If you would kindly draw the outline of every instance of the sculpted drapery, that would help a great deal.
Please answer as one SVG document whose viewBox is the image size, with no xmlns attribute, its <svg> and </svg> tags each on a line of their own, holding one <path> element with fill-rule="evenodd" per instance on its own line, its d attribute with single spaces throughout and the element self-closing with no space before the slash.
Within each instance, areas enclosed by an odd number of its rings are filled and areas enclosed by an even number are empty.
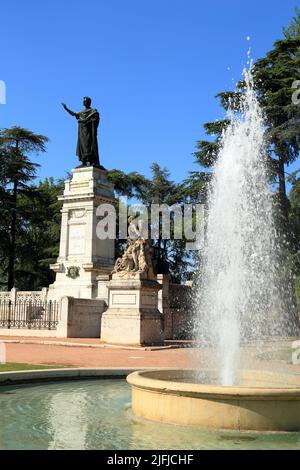
<svg viewBox="0 0 300 470">
<path fill-rule="evenodd" d="M 76 118 L 78 122 L 78 136 L 76 154 L 83 166 L 93 166 L 98 167 L 100 166 L 98 145 L 98 137 L 97 137 L 100 118 L 99 112 L 95 109 L 91 108 L 91 99 L 88 97 L 84 97 L 83 102 L 85 109 L 79 112 L 72 112 L 63 102 L 62 104 L 64 108 L 68 113 Z"/>
</svg>

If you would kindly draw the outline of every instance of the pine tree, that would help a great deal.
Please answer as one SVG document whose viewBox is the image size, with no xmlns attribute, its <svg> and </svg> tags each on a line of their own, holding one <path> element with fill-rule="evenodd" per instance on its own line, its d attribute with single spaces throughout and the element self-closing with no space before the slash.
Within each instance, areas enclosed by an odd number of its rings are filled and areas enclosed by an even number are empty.
<svg viewBox="0 0 300 470">
<path fill-rule="evenodd" d="M 300 170 L 296 172 L 290 176 L 289 180 L 292 184 L 292 188 L 290 192 L 290 200 L 291 208 L 289 216 L 290 216 L 290 224 L 292 236 L 291 239 L 291 244 L 290 244 L 293 257 L 293 262 L 295 277 L 295 283 L 297 302 L 298 311 L 300 314 L 300 178 L 297 178 L 297 174 Z"/>
<path fill-rule="evenodd" d="M 9 290 L 15 286 L 15 266 L 17 254 L 17 248 L 16 243 L 18 230 L 23 230 L 21 222 L 23 208 L 26 211 L 26 205 L 19 205 L 19 197 L 22 196 L 26 201 L 30 201 L 36 194 L 30 184 L 36 176 L 36 171 L 39 165 L 30 160 L 29 155 L 33 153 L 38 153 L 46 151 L 45 145 L 49 138 L 42 135 L 36 134 L 26 129 L 19 127 L 13 127 L 9 129 L 2 129 L 0 132 L 0 170 L 1 174 L 0 178 L 2 189 L 5 195 L 4 216 L 8 225 L 9 239 L 4 241 L 2 246 L 1 253 L 2 257 L 1 264 L 7 276 L 7 289 Z"/>
<path fill-rule="evenodd" d="M 268 144 L 268 149 L 270 168 L 270 174 L 274 177 L 273 182 L 278 182 L 278 198 L 284 225 L 288 221 L 289 201 L 287 196 L 285 167 L 294 162 L 298 157 L 300 146 L 300 106 L 293 103 L 292 96 L 295 91 L 293 84 L 298 77 L 300 65 L 300 10 L 296 10 L 296 15 L 288 28 L 284 30 L 285 38 L 275 42 L 272 50 L 263 58 L 256 61 L 252 69 L 256 91 L 265 116 L 266 128 L 266 137 Z M 222 133 L 228 124 L 228 120 L 224 119 L 210 123 L 206 123 L 204 127 L 207 135 L 211 136 L 214 140 L 201 140 L 196 143 L 197 150 L 194 154 L 198 163 L 205 168 L 209 168 L 214 165 L 220 146 Z M 220 100 L 222 107 L 226 110 L 231 109 L 239 111 L 241 99 L 244 91 L 245 84 L 242 79 L 237 85 L 237 90 L 222 92 L 216 95 Z"/>
<path fill-rule="evenodd" d="M 18 207 L 24 205 L 26 209 L 22 211 L 22 229 L 17 232 L 17 247 L 22 247 L 20 255 L 16 260 L 16 283 L 19 289 L 24 290 L 38 290 L 43 287 L 47 286 L 54 281 L 54 274 L 50 269 L 49 265 L 55 263 L 57 258 L 59 247 L 61 216 L 61 202 L 56 198 L 62 193 L 64 184 L 60 179 L 57 183 L 53 178 L 48 178 L 31 187 L 35 195 L 28 201 L 21 195 L 18 202 Z"/>
<path fill-rule="evenodd" d="M 125 196 L 143 204 L 148 208 L 148 214 L 151 214 L 151 204 L 165 204 L 169 206 L 176 204 L 181 206 L 187 199 L 186 192 L 188 188 L 181 184 L 177 184 L 171 180 L 169 171 L 165 168 L 161 168 L 157 163 L 153 163 L 150 168 L 152 175 L 149 179 L 136 172 L 126 174 L 119 170 L 112 170 L 109 174 L 109 179 L 114 184 L 117 195 Z M 185 240 L 166 240 L 162 238 L 161 226 L 158 231 L 158 238 L 152 241 L 154 252 L 154 262 L 158 273 L 170 273 L 174 281 L 179 282 L 186 279 L 189 275 L 188 271 L 191 265 L 191 256 L 185 251 Z M 117 241 L 117 253 L 121 253 L 123 246 L 122 241 Z M 174 225 L 172 221 L 171 226 L 171 239 L 174 233 Z M 149 222 L 149 233 L 151 232 L 151 219 Z"/>
<path fill-rule="evenodd" d="M 255 83 L 266 118 L 267 128 L 267 137 L 269 145 L 269 151 L 273 159 L 273 167 L 278 175 L 279 193 L 279 200 L 285 221 L 288 219 L 289 203 L 287 196 L 285 167 L 294 162 L 298 157 L 300 146 L 300 111 L 299 106 L 295 105 L 292 100 L 292 96 L 295 91 L 292 86 L 297 76 L 300 65 L 300 36 L 293 38 L 286 38 L 275 43 L 272 51 L 267 54 L 266 57 L 256 62 L 254 69 Z"/>
</svg>

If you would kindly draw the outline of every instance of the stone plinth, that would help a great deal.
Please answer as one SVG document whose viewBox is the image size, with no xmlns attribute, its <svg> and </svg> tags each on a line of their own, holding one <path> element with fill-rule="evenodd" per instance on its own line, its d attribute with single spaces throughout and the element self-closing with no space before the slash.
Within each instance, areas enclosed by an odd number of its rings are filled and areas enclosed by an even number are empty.
<svg viewBox="0 0 300 470">
<path fill-rule="evenodd" d="M 97 237 L 96 229 L 99 219 L 96 213 L 99 204 L 115 204 L 113 185 L 108 182 L 106 170 L 93 167 L 81 167 L 73 170 L 71 179 L 65 181 L 64 194 L 58 199 L 63 200 L 59 257 L 56 264 L 51 265 L 51 269 L 56 272 L 56 280 L 49 288 L 48 299 L 58 299 L 64 296 L 72 296 L 76 298 L 92 299 L 97 297 L 98 289 L 97 276 L 110 273 L 114 265 L 114 240 L 107 239 L 102 240 Z"/>
<path fill-rule="evenodd" d="M 158 305 L 158 292 L 161 287 L 155 280 L 142 279 L 137 275 L 132 279 L 124 279 L 114 278 L 108 283 L 109 301 L 109 309 L 102 314 L 101 333 L 101 340 L 109 343 L 135 345 L 146 345 L 161 344 L 163 340 L 163 318 L 157 307 Z"/>
</svg>

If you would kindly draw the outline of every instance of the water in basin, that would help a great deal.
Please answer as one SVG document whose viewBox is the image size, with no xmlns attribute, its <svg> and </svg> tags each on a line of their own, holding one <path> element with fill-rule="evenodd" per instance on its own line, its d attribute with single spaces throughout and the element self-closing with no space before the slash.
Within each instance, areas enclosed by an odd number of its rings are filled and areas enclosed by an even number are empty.
<svg viewBox="0 0 300 470">
<path fill-rule="evenodd" d="M 130 389 L 125 380 L 109 379 L 105 380 L 93 380 L 58 382 L 43 384 L 8 386 L 0 387 L 0 407 L 1 411 L 0 432 L 0 449 L 105 449 L 110 450 L 133 449 L 254 449 L 300 449 L 300 433 L 241 433 L 229 431 L 207 431 L 199 429 L 150 422 L 137 419 L 132 415 L 130 405 Z"/>
</svg>

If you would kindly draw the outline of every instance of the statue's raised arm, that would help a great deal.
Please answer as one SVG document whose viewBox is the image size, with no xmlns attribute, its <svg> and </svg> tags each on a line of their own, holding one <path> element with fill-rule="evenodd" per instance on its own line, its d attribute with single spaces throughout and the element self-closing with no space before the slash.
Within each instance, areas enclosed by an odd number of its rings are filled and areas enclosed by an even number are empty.
<svg viewBox="0 0 300 470">
<path fill-rule="evenodd" d="M 76 113 L 69 109 L 65 103 L 61 103 L 64 109 L 72 116 L 78 117 L 78 113 Z"/>
<path fill-rule="evenodd" d="M 100 115 L 96 109 L 91 108 L 91 99 L 88 97 L 84 97 L 83 101 L 84 109 L 79 112 L 74 112 L 68 108 L 66 104 L 62 103 L 63 108 L 72 116 L 76 117 L 78 121 L 78 137 L 76 154 L 81 162 L 83 166 L 91 166 L 100 167 L 98 148 L 97 131 L 100 120 Z"/>
</svg>

